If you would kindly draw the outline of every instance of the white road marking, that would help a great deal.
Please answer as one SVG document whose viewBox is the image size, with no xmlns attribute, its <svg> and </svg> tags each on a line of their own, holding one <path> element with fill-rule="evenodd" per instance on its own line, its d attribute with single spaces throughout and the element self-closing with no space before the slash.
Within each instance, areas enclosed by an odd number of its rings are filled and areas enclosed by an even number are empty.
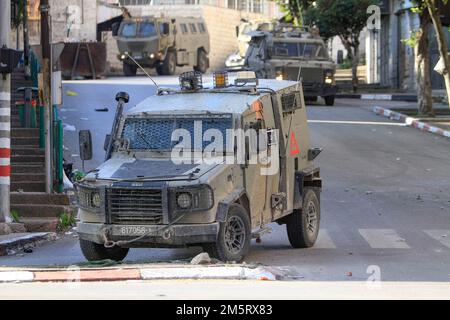
<svg viewBox="0 0 450 320">
<path fill-rule="evenodd" d="M 319 232 L 318 238 L 316 243 L 312 249 L 334 249 L 337 247 L 336 246 L 329 235 L 327 229 L 321 229 Z"/>
<path fill-rule="evenodd" d="M 344 124 L 363 125 L 376 125 L 395 126 L 406 126 L 406 124 L 404 123 L 398 123 L 382 122 L 378 122 L 358 121 L 344 121 L 326 120 L 308 120 L 308 123 L 315 123 L 334 124 Z"/>
<path fill-rule="evenodd" d="M 379 249 L 408 249 L 410 248 L 403 238 L 400 237 L 395 230 L 389 229 L 358 229 L 360 234 L 368 243 L 372 248 Z"/>
<path fill-rule="evenodd" d="M 448 248 L 450 248 L 450 230 L 424 230 L 425 233 L 432 238 L 438 241 L 443 245 Z"/>
</svg>

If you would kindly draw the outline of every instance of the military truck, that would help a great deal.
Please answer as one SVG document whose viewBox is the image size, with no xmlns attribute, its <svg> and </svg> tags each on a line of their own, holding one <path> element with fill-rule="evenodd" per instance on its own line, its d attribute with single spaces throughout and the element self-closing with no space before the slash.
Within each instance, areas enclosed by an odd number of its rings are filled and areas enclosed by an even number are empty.
<svg viewBox="0 0 450 320">
<path fill-rule="evenodd" d="M 246 54 L 246 65 L 249 70 L 255 71 L 258 77 L 271 79 L 301 81 L 303 85 L 304 95 L 306 100 L 317 101 L 318 97 L 322 96 L 325 100 L 326 105 L 333 106 L 337 89 L 335 78 L 336 65 L 330 58 L 327 52 L 325 44 L 323 40 L 316 31 L 287 24 L 279 24 L 273 28 L 273 32 L 261 31 L 255 31 L 250 34 L 252 38 Z"/>
<path fill-rule="evenodd" d="M 106 161 L 76 184 L 79 222 L 77 226 L 82 251 L 87 260 L 124 259 L 131 247 L 177 247 L 200 246 L 213 257 L 226 261 L 242 261 L 249 251 L 252 238 L 259 238 L 269 231 L 267 226 L 273 222 L 286 226 L 288 238 L 293 248 L 305 248 L 313 246 L 317 238 L 320 224 L 320 195 L 322 184 L 320 169 L 314 166 L 313 161 L 322 150 L 310 146 L 307 119 L 301 83 L 289 81 L 257 80 L 252 72 L 239 73 L 233 84 L 229 84 L 227 73 L 214 74 L 214 84 L 208 87 L 203 85 L 201 73 L 192 72 L 180 75 L 180 89 L 158 89 L 157 94 L 146 99 L 124 114 L 123 109 L 130 97 L 125 93 L 119 93 L 116 98 L 118 105 L 112 131 L 105 141 Z M 92 148 L 88 135 L 80 135 L 81 157 Z M 179 157 L 178 144 L 184 144 L 186 153 Z"/>
<path fill-rule="evenodd" d="M 175 74 L 177 66 L 191 66 L 197 71 L 205 73 L 209 66 L 209 60 L 208 55 L 210 51 L 209 34 L 203 18 L 183 17 L 170 18 L 146 17 L 140 17 L 138 18 L 129 18 L 125 19 L 119 24 L 113 25 L 113 34 L 116 38 L 119 51 L 118 57 L 123 63 L 123 71 L 126 76 L 135 76 L 137 72 L 137 67 L 136 62 L 145 68 L 155 68 L 159 75 L 171 75 Z"/>
</svg>

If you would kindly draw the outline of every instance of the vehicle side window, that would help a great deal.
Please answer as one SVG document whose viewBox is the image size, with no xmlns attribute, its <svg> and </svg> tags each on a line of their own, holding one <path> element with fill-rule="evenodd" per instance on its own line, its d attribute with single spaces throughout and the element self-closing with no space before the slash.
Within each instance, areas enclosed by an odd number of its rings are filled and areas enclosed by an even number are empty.
<svg viewBox="0 0 450 320">
<path fill-rule="evenodd" d="M 197 31 L 196 27 L 194 23 L 191 23 L 189 24 L 190 28 L 192 34 L 196 34 L 197 32 Z"/>
<path fill-rule="evenodd" d="M 184 23 L 180 24 L 181 29 L 182 33 L 182 34 L 186 34 L 188 33 L 188 29 L 186 24 Z"/>
<path fill-rule="evenodd" d="M 206 31 L 206 29 L 203 23 L 198 23 L 198 25 L 200 33 L 205 33 Z"/>
</svg>

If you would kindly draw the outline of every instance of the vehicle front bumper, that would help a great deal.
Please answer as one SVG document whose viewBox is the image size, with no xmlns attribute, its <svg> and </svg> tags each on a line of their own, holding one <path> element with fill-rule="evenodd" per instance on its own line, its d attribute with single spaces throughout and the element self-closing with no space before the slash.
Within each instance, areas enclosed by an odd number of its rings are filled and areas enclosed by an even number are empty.
<svg viewBox="0 0 450 320">
<path fill-rule="evenodd" d="M 162 232 L 160 231 L 167 225 L 112 225 L 96 223 L 85 223 L 81 222 L 77 224 L 77 231 L 80 238 L 100 244 L 105 244 L 105 234 L 108 241 L 125 241 L 135 239 L 145 234 L 147 235 L 138 241 L 130 244 L 129 247 L 175 247 L 206 243 L 211 243 L 216 241 L 219 230 L 219 223 L 201 224 L 196 224 L 174 225 Z"/>
<path fill-rule="evenodd" d="M 304 94 L 305 97 L 314 97 L 321 96 L 323 97 L 336 95 L 338 89 L 336 85 L 327 84 L 310 82 L 302 82 Z"/>
</svg>

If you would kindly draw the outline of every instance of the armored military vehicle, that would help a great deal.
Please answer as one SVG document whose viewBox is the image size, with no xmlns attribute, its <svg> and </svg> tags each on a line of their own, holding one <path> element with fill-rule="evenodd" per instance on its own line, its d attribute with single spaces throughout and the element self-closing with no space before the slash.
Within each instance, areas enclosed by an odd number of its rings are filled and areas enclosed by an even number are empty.
<svg viewBox="0 0 450 320">
<path fill-rule="evenodd" d="M 319 168 L 314 167 L 313 161 L 322 149 L 310 147 L 308 127 L 301 83 L 289 81 L 257 80 L 252 72 L 240 72 L 232 85 L 226 73 L 215 73 L 212 86 L 203 85 L 201 73 L 191 72 L 180 75 L 180 89 L 158 89 L 157 94 L 146 99 L 124 114 L 123 109 L 129 98 L 126 93 L 119 93 L 117 97 L 118 105 L 112 131 L 105 141 L 106 157 L 105 162 L 76 185 L 80 221 L 77 226 L 82 251 L 87 260 L 124 259 L 129 249 L 136 247 L 175 247 L 200 246 L 212 256 L 224 261 L 242 261 L 249 250 L 252 238 L 259 238 L 268 231 L 267 226 L 273 222 L 287 225 L 287 235 L 294 248 L 312 247 L 318 237 L 320 216 L 320 195 L 322 184 Z M 92 149 L 88 138 L 79 143 L 87 150 Z"/>
<path fill-rule="evenodd" d="M 268 19 L 257 19 L 248 21 L 244 20 L 236 27 L 236 35 L 238 43 L 238 50 L 233 53 L 229 55 L 225 62 L 225 65 L 228 71 L 239 71 L 244 69 L 245 65 L 245 57 L 251 37 L 249 34 L 250 32 L 258 30 L 271 30 L 275 22 L 274 20 Z"/>
<path fill-rule="evenodd" d="M 330 106 L 334 105 L 337 88 L 335 81 L 335 75 L 336 67 L 334 62 L 329 58 L 324 41 L 316 32 L 307 28 L 302 28 L 284 24 L 279 24 L 273 28 L 273 32 L 261 31 L 255 31 L 250 34 L 252 38 L 246 56 L 246 65 L 249 70 L 255 71 L 258 77 L 271 79 L 301 81 L 303 85 L 304 95 L 306 100 L 316 101 L 319 96 L 322 96 L 325 100 L 326 105 Z"/>
<path fill-rule="evenodd" d="M 135 61 L 145 68 L 155 68 L 159 75 L 171 75 L 175 74 L 177 66 L 191 66 L 197 71 L 205 73 L 209 66 L 209 60 L 208 56 L 210 49 L 209 36 L 205 21 L 201 18 L 182 17 L 172 18 L 141 17 L 137 18 L 129 18 L 125 19 L 119 24 L 113 25 L 113 34 L 116 38 L 119 51 L 118 57 L 123 63 L 123 71 L 126 76 L 136 76 L 137 68 Z"/>
</svg>

